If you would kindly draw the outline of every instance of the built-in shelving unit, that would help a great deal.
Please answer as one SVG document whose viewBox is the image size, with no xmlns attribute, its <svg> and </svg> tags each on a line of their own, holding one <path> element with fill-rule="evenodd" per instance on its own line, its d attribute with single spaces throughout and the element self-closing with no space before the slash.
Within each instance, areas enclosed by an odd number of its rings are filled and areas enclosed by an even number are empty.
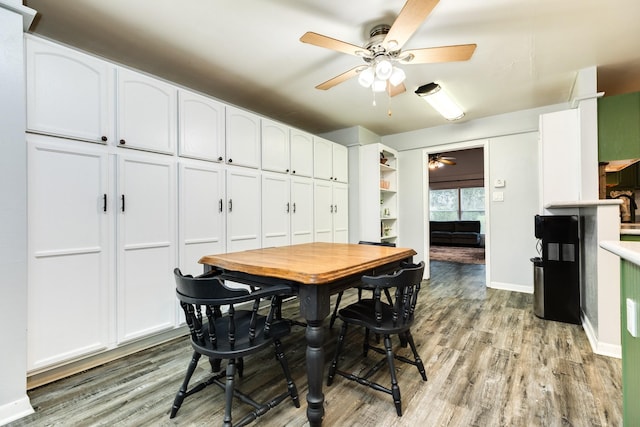
<svg viewBox="0 0 640 427">
<path fill-rule="evenodd" d="M 398 235 L 398 199 L 397 176 L 397 152 L 392 149 L 381 144 L 372 144 L 361 147 L 360 158 L 360 167 L 362 179 L 360 186 L 361 201 L 360 212 L 361 225 L 360 240 L 397 243 Z"/>
</svg>

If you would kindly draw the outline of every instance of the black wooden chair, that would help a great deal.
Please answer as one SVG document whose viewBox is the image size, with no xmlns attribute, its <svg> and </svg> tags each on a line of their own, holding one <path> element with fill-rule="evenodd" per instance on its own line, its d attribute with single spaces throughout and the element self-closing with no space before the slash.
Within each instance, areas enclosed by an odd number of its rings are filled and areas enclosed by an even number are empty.
<svg viewBox="0 0 640 427">
<path fill-rule="evenodd" d="M 331 316 L 329 324 L 329 328 L 333 328 L 337 315 L 339 308 L 340 303 L 343 296 L 344 291 L 338 292 L 338 294 L 332 315 Z M 396 244 L 391 242 L 377 242 L 363 241 L 359 241 L 359 244 L 372 245 L 394 247 L 396 247 Z M 358 296 L 359 301 L 362 297 L 362 288 L 357 286 Z"/>
<path fill-rule="evenodd" d="M 184 380 L 175 398 L 169 418 L 175 417 L 185 398 L 203 389 L 210 384 L 216 384 L 225 391 L 225 401 L 224 426 L 242 426 L 249 423 L 283 401 L 289 396 L 296 407 L 300 407 L 297 390 L 290 373 L 280 340 L 290 332 L 290 323 L 285 320 L 279 320 L 274 317 L 280 303 L 281 296 L 292 294 L 290 287 L 285 285 L 274 286 L 250 292 L 246 289 L 230 289 L 213 273 L 195 277 L 182 275 L 177 267 L 174 271 L 177 296 L 184 311 L 191 335 L 191 345 L 194 351 Z M 253 354 L 271 345 L 275 346 L 275 356 L 280 363 L 288 389 L 264 404 L 257 402 L 234 387 L 234 381 L 236 370 L 241 378 L 243 374 L 243 357 Z M 202 355 L 208 356 L 213 372 L 213 376 L 188 390 L 189 382 Z M 237 423 L 232 423 L 231 409 L 233 397 L 253 407 L 253 411 L 245 416 Z M 270 309 L 266 316 L 259 312 L 260 303 L 266 301 Z M 226 372 L 223 370 L 219 372 L 219 360 L 227 360 Z"/>
<path fill-rule="evenodd" d="M 392 395 L 398 416 L 402 416 L 401 396 L 394 365 L 394 359 L 416 366 L 423 380 L 427 380 L 424 366 L 416 348 L 410 329 L 413 323 L 415 309 L 425 266 L 424 261 L 417 264 L 403 264 L 400 270 L 392 274 L 373 277 L 369 276 L 362 276 L 362 288 L 373 290 L 373 299 L 363 299 L 340 310 L 337 316 L 344 322 L 338 340 L 335 355 L 330 366 L 327 385 L 331 385 L 336 374 L 370 387 L 375 390 Z M 338 370 L 337 366 L 347 333 L 349 324 L 359 325 L 365 328 L 365 338 L 363 348 L 363 355 L 367 357 L 368 349 L 386 356 L 364 374 L 359 376 Z M 394 355 L 390 335 L 397 335 L 408 343 L 413 354 L 414 360 L 398 355 Z M 374 374 L 387 362 L 391 378 L 391 388 L 387 388 L 368 379 Z M 369 331 L 382 335 L 384 339 L 384 349 L 369 345 Z M 381 297 L 385 290 L 389 290 L 393 295 L 393 300 L 391 304 L 384 302 Z"/>
</svg>

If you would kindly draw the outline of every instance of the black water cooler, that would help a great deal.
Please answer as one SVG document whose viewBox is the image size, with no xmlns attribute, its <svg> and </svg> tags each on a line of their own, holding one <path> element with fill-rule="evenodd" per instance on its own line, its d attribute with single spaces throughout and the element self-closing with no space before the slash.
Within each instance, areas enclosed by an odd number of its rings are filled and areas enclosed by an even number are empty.
<svg viewBox="0 0 640 427">
<path fill-rule="evenodd" d="M 547 216 L 535 215 L 535 237 L 540 239 L 542 250 L 542 257 L 532 259 L 534 270 L 534 315 L 544 319 L 576 324 L 581 324 L 580 313 L 579 223 L 579 216 L 569 215 L 557 215 Z"/>
</svg>

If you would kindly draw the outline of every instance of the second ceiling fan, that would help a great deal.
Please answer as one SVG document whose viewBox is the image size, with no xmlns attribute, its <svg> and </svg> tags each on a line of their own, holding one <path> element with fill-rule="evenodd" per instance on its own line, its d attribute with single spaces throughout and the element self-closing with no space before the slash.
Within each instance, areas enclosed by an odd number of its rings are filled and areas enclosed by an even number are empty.
<svg viewBox="0 0 640 427">
<path fill-rule="evenodd" d="M 378 92 L 387 91 L 391 97 L 405 91 L 404 81 L 404 72 L 394 64 L 417 64 L 460 61 L 471 59 L 477 44 L 468 44 L 404 50 L 401 49 L 438 3 L 440 0 L 408 0 L 392 25 L 379 25 L 370 30 L 370 40 L 362 47 L 313 32 L 307 32 L 300 38 L 302 42 L 363 58 L 365 63 L 351 69 L 316 86 L 317 89 L 327 90 L 357 75 L 361 84 L 366 87 L 372 86 L 373 90 Z"/>
</svg>

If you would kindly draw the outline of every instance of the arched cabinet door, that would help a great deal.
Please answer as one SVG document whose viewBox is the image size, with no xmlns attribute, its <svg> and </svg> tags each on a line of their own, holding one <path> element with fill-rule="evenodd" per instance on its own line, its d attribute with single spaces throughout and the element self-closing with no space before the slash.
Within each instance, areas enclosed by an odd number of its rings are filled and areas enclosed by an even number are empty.
<svg viewBox="0 0 640 427">
<path fill-rule="evenodd" d="M 261 122 L 259 117 L 249 112 L 231 106 L 227 106 L 226 111 L 226 163 L 232 165 L 248 167 L 256 169 L 260 167 L 260 159 L 261 153 L 260 149 L 261 127 Z"/>
</svg>

